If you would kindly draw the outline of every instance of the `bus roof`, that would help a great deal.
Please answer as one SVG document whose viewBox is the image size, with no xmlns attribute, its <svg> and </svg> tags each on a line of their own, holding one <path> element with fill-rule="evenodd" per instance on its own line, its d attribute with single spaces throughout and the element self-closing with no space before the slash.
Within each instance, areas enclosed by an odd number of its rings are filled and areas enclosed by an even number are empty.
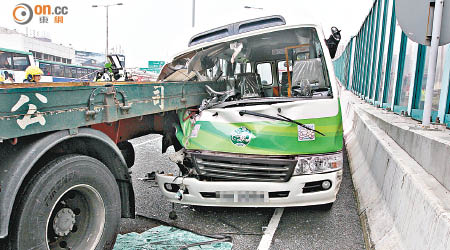
<svg viewBox="0 0 450 250">
<path fill-rule="evenodd" d="M 21 51 L 17 50 L 2 48 L 0 48 L 0 51 L 7 52 L 17 53 L 19 54 L 32 55 L 32 53 L 30 52 Z"/>
<path fill-rule="evenodd" d="M 49 61 L 41 60 L 36 60 L 36 61 L 44 63 L 53 64 L 68 66 L 82 68 L 93 69 L 97 70 L 102 68 L 99 67 L 86 66 L 78 65 L 69 64 L 58 62 Z"/>
<path fill-rule="evenodd" d="M 213 41 L 222 38 L 239 34 L 247 32 L 266 28 L 276 26 L 285 25 L 286 23 L 285 19 L 280 15 L 271 15 L 273 16 L 261 17 L 247 20 L 229 24 L 216 28 L 202 32 L 193 36 L 190 40 L 188 46 L 190 47 L 194 45 Z"/>
<path fill-rule="evenodd" d="M 187 54 L 191 52 L 225 42 L 229 42 L 234 40 L 253 36 L 272 32 L 281 30 L 285 30 L 304 27 L 309 27 L 316 28 L 318 32 L 322 32 L 320 25 L 315 24 L 311 23 L 304 23 L 306 24 L 288 25 L 278 25 L 270 27 L 267 27 L 250 31 L 244 33 L 236 34 L 210 41 L 206 41 L 198 44 L 193 45 L 186 50 L 180 52 L 173 56 L 172 61 L 179 57 Z"/>
</svg>

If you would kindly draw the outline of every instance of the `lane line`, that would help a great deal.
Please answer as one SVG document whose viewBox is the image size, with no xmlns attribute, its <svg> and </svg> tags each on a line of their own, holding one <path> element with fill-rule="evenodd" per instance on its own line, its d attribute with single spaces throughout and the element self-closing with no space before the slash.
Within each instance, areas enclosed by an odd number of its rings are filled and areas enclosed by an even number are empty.
<svg viewBox="0 0 450 250">
<path fill-rule="evenodd" d="M 134 145 L 134 147 L 139 147 L 141 146 L 157 140 L 162 139 L 162 137 L 157 137 L 159 138 L 155 138 L 141 143 Z"/>
<path fill-rule="evenodd" d="M 276 208 L 267 228 L 265 231 L 263 236 L 257 249 L 260 250 L 268 250 L 270 247 L 275 232 L 279 224 L 281 218 L 284 211 L 284 208 Z"/>
</svg>

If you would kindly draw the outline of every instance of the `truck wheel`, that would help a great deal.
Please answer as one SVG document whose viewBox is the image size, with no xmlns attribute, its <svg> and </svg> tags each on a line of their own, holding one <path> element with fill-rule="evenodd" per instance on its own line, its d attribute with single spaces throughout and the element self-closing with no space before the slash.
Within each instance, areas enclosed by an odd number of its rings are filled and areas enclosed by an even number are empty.
<svg viewBox="0 0 450 250">
<path fill-rule="evenodd" d="M 113 249 L 121 217 L 121 206 L 119 190 L 114 177 L 107 167 L 99 161 L 91 157 L 80 155 L 68 155 L 60 157 L 49 163 L 35 174 L 26 185 L 24 190 L 19 196 L 19 200 L 13 214 L 14 221 L 10 233 L 10 244 L 13 249 L 70 249 L 74 250 L 105 249 Z"/>
</svg>

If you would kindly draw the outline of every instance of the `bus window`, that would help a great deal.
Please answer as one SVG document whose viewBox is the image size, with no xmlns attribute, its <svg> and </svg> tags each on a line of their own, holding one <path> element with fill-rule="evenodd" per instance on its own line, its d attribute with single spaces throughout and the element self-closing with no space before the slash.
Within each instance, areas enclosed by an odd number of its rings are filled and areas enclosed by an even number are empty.
<svg viewBox="0 0 450 250">
<path fill-rule="evenodd" d="M 87 77 L 89 80 L 93 80 L 93 79 L 95 75 L 94 71 L 95 73 L 95 70 L 93 69 L 89 69 L 89 76 Z"/>
<path fill-rule="evenodd" d="M 235 65 L 234 72 L 235 76 L 236 74 L 240 74 L 242 71 L 242 67 L 241 69 L 242 65 L 241 63 L 236 63 Z"/>
<path fill-rule="evenodd" d="M 92 71 L 92 69 L 87 69 L 87 74 L 89 75 L 85 76 L 84 80 L 85 79 L 86 80 L 90 78 Z"/>
<path fill-rule="evenodd" d="M 92 73 L 89 77 L 89 80 L 93 81 L 96 75 L 96 71 L 98 70 L 92 69 Z"/>
<path fill-rule="evenodd" d="M 260 76 L 261 80 L 261 83 L 264 85 L 272 85 L 273 82 L 271 64 L 267 62 L 268 63 L 259 63 L 256 68 L 257 72 Z"/>
<path fill-rule="evenodd" d="M 77 68 L 77 78 L 81 78 L 83 75 L 82 69 L 81 68 Z"/>
<path fill-rule="evenodd" d="M 78 78 L 77 73 L 77 68 L 73 67 L 70 67 L 72 78 Z"/>
<path fill-rule="evenodd" d="M 288 77 L 287 66 L 286 61 L 280 61 L 279 60 L 277 69 L 278 71 L 278 79 L 279 83 L 283 84 L 287 84 L 288 82 Z M 289 65 L 289 70 L 292 78 L 292 65 Z"/>
<path fill-rule="evenodd" d="M 7 52 L 4 52 L 0 51 L 0 68 L 3 69 L 12 69 L 12 64 L 11 53 Z"/>
<path fill-rule="evenodd" d="M 82 76 L 84 77 L 88 74 L 88 70 L 85 68 L 83 68 L 82 71 Z"/>
<path fill-rule="evenodd" d="M 220 61 L 217 61 L 214 66 L 215 67 L 209 68 L 206 72 L 206 73 L 210 80 L 211 79 L 212 79 L 217 76 L 219 70 L 221 66 L 220 63 L 221 65 Z"/>
<path fill-rule="evenodd" d="M 55 64 L 53 65 L 52 66 L 52 73 L 54 77 L 63 77 L 64 75 L 64 70 L 63 72 L 64 66 Z"/>
<path fill-rule="evenodd" d="M 43 71 L 44 75 L 48 76 L 52 75 L 51 72 L 51 65 L 46 63 L 40 63 L 39 66 L 42 71 Z"/>
<path fill-rule="evenodd" d="M 65 72 L 64 76 L 68 78 L 73 78 L 71 68 L 72 70 L 72 67 L 66 66 L 65 67 Z"/>
<path fill-rule="evenodd" d="M 251 65 L 252 64 L 248 63 L 246 65 L 246 73 L 252 72 L 251 69 Z"/>
<path fill-rule="evenodd" d="M 13 56 L 13 63 L 14 67 L 12 67 L 16 70 L 24 71 L 30 64 L 29 60 L 28 55 L 26 55 L 14 53 Z"/>
</svg>

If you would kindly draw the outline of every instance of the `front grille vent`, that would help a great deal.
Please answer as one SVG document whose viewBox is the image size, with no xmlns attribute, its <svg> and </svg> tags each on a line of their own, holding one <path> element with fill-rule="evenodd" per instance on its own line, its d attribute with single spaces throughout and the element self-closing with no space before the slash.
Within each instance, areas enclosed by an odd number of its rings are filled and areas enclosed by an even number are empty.
<svg viewBox="0 0 450 250">
<path fill-rule="evenodd" d="M 287 182 L 291 176 L 296 163 L 296 159 L 282 158 L 265 158 L 253 156 L 244 158 L 243 155 L 229 156 L 210 154 L 193 154 L 192 155 L 197 172 L 203 180 L 216 181 L 242 181 Z"/>
</svg>

